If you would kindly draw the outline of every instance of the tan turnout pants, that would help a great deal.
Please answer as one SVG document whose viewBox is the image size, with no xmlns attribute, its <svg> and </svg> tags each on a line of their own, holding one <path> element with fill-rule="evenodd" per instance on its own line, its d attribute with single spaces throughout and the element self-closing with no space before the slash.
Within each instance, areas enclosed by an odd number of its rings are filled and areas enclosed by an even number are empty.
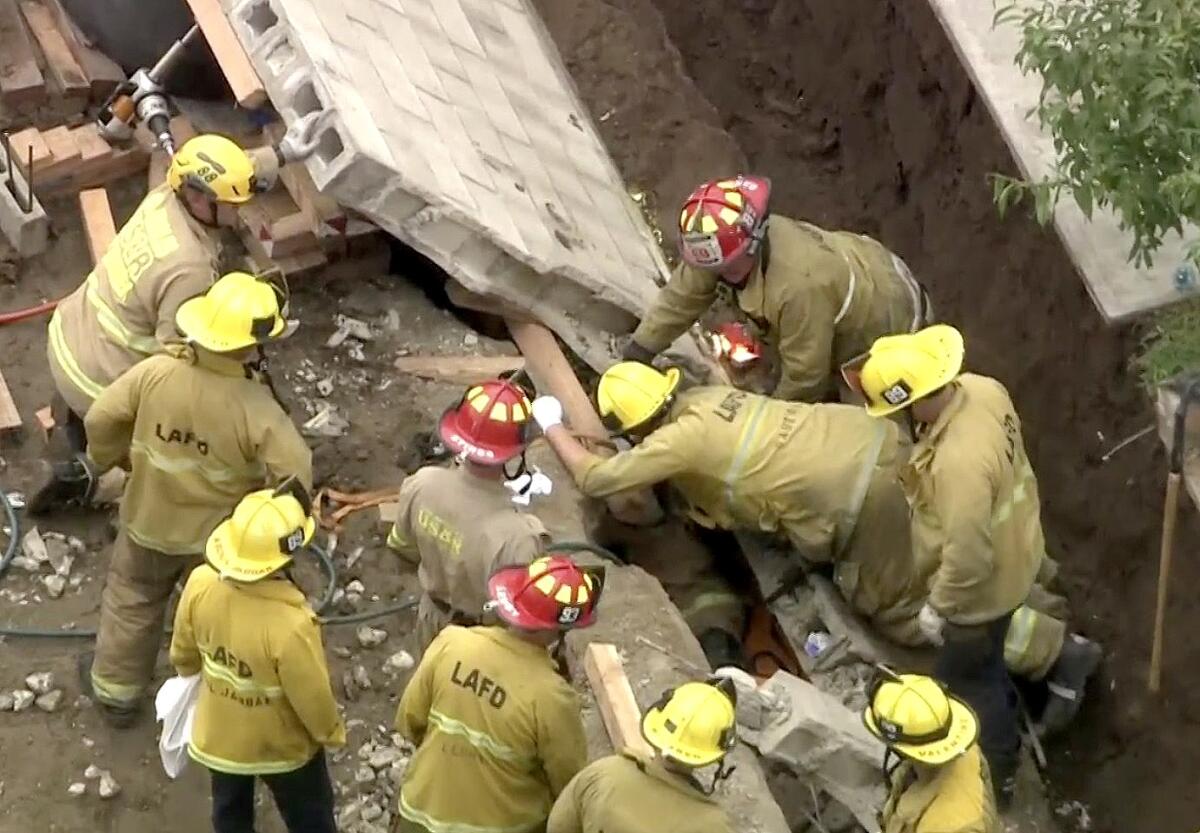
<svg viewBox="0 0 1200 833">
<path fill-rule="evenodd" d="M 122 527 L 115 541 L 102 597 L 100 622 L 91 674 L 93 689 L 98 700 L 112 706 L 129 708 L 137 705 L 150 685 L 163 636 L 165 616 L 171 594 L 177 582 L 203 561 L 200 555 L 169 555 L 140 546 L 132 541 Z"/>
</svg>

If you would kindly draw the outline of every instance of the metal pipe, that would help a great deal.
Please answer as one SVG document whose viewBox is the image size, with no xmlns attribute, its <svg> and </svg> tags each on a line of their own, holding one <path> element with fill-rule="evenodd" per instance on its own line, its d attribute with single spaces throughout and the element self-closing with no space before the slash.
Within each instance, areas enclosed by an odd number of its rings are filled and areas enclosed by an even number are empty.
<svg viewBox="0 0 1200 833">
<path fill-rule="evenodd" d="M 178 58 L 183 51 L 187 48 L 200 33 L 199 25 L 194 23 L 187 33 L 173 44 L 148 73 L 152 80 L 161 84 L 164 80 L 160 76 L 165 73 Z"/>
</svg>

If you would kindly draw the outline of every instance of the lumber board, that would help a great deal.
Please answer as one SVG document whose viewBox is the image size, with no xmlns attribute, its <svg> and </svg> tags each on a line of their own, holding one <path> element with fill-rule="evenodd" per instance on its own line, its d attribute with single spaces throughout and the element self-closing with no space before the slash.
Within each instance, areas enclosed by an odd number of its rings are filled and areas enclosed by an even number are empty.
<svg viewBox="0 0 1200 833">
<path fill-rule="evenodd" d="M 2 372 L 0 372 L 0 431 L 8 431 L 20 428 L 23 423 L 14 402 Z"/>
<path fill-rule="evenodd" d="M 45 406 L 34 413 L 43 441 L 48 443 L 52 432 L 56 424 L 53 414 L 51 406 Z"/>
<path fill-rule="evenodd" d="M 606 439 L 608 433 L 551 331 L 540 323 L 514 320 L 509 318 L 506 322 L 514 341 L 525 358 L 529 372 L 541 389 L 560 399 L 567 421 L 577 436 Z M 636 525 L 656 524 L 663 516 L 662 509 L 649 489 L 632 492 L 624 492 L 606 499 L 606 504 L 613 516 L 624 522 Z M 610 456 L 612 451 L 604 447 L 597 447 L 594 452 L 602 456 Z"/>
<path fill-rule="evenodd" d="M 255 234 L 262 243 L 269 258 L 276 259 L 293 255 L 319 246 L 319 242 L 307 219 L 300 211 L 286 190 L 277 188 L 260 195 L 254 200 L 239 207 L 239 215 L 247 230 Z"/>
<path fill-rule="evenodd" d="M 286 277 L 291 277 L 309 272 L 328 264 L 328 257 L 320 246 L 291 255 L 273 258 L 268 255 L 261 240 L 247 229 L 243 229 L 240 238 L 245 246 L 257 272 L 262 275 L 276 269 Z"/>
<path fill-rule="evenodd" d="M 35 191 L 42 197 L 52 197 L 73 194 L 83 189 L 98 187 L 145 171 L 149 162 L 149 154 L 137 146 L 115 152 L 110 156 L 96 159 L 87 164 L 79 164 L 68 170 L 56 172 L 35 182 Z"/>
<path fill-rule="evenodd" d="M 102 52 L 91 45 L 62 5 L 60 0 L 42 0 L 43 4 L 49 9 L 73 56 L 81 68 L 88 83 L 91 101 L 104 101 L 116 86 L 126 78 L 125 74 L 119 65 Z"/>
<path fill-rule="evenodd" d="M 52 154 L 41 133 L 37 128 L 31 127 L 13 134 L 9 137 L 14 163 L 21 172 L 28 175 L 29 164 L 30 160 L 29 151 L 33 149 L 32 163 L 35 172 L 43 169 L 46 164 L 52 160 Z"/>
<path fill-rule="evenodd" d="M 613 643 L 593 643 L 587 645 L 584 661 L 585 672 L 606 729 L 615 750 L 629 749 L 653 755 L 653 750 L 642 736 L 640 728 L 641 714 L 624 669 L 618 650 Z"/>
<path fill-rule="evenodd" d="M 46 96 L 45 80 L 40 70 L 32 42 L 27 32 L 16 0 L 0 0 L 0 98 L 6 105 L 20 107 L 35 105 L 45 100 Z"/>
<path fill-rule="evenodd" d="M 258 108 L 267 102 L 268 98 L 262 82 L 237 38 L 218 0 L 186 0 L 239 105 L 248 108 Z"/>
<path fill-rule="evenodd" d="M 51 158 L 43 168 L 35 167 L 35 190 L 41 191 L 41 184 L 69 174 L 78 170 L 82 161 L 82 153 L 70 129 L 63 124 L 41 134 L 51 153 Z"/>
<path fill-rule="evenodd" d="M 85 101 L 90 94 L 90 85 L 82 68 L 76 60 L 63 34 L 56 24 L 55 18 L 51 10 L 36 0 L 21 0 L 20 7 L 31 32 L 41 48 L 49 76 L 66 96 L 80 95 Z"/>
<path fill-rule="evenodd" d="M 82 164 L 86 166 L 94 164 L 101 160 L 111 159 L 115 152 L 111 145 L 106 141 L 100 133 L 98 125 L 93 121 L 71 130 L 71 135 L 80 151 Z"/>
<path fill-rule="evenodd" d="M 80 190 L 78 197 L 86 237 L 93 264 L 98 263 L 111 244 L 116 235 L 116 227 L 107 193 L 103 188 Z"/>
<path fill-rule="evenodd" d="M 520 356 L 507 356 L 443 355 L 439 356 L 407 356 L 396 359 L 393 366 L 402 373 L 436 381 L 449 382 L 466 385 L 490 379 L 525 368 L 525 359 Z"/>
</svg>

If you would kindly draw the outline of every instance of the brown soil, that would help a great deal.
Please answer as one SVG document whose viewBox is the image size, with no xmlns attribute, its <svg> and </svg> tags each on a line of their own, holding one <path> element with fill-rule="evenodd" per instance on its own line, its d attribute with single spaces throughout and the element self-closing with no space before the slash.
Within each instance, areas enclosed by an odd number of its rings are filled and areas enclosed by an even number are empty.
<svg viewBox="0 0 1200 833">
<path fill-rule="evenodd" d="M 749 167 L 773 178 L 776 211 L 875 235 L 905 258 L 929 289 L 940 316 L 965 330 L 971 368 L 1003 380 L 1023 415 L 1028 448 L 1039 474 L 1046 530 L 1077 614 L 1076 627 L 1105 644 L 1106 669 L 1073 731 L 1050 746 L 1051 780 L 1064 799 L 1084 802 L 1098 831 L 1190 830 L 1195 827 L 1194 779 L 1200 768 L 1200 697 L 1188 683 L 1200 656 L 1200 644 L 1185 637 L 1200 613 L 1188 589 L 1200 579 L 1200 563 L 1177 557 L 1164 697 L 1148 699 L 1144 684 L 1156 574 L 1163 457 L 1153 440 L 1144 440 L 1102 464 L 1099 458 L 1116 441 L 1152 423 L 1152 411 L 1126 364 L 1137 335 L 1105 326 L 1056 238 L 1024 217 L 997 219 L 986 178 L 991 171 L 1013 171 L 1012 159 L 933 15 L 924 3 L 722 0 L 538 0 L 538 6 L 626 179 L 656 197 L 663 229 L 686 191 L 701 179 Z M 1198 529 L 1187 510 L 1180 551 Z M 1063 813 L 1064 825 L 1078 819 L 1074 811 Z"/>
</svg>

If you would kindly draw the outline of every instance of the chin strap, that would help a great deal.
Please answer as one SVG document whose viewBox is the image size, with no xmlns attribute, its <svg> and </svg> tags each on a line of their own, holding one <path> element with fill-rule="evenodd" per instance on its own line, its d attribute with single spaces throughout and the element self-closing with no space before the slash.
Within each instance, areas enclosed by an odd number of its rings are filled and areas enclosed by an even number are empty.
<svg viewBox="0 0 1200 833">
<path fill-rule="evenodd" d="M 707 789 L 703 789 L 704 794 L 708 796 L 712 796 L 721 782 L 725 781 L 733 775 L 738 766 L 733 765 L 726 768 L 726 759 L 722 758 L 714 775 L 711 784 Z"/>
</svg>

